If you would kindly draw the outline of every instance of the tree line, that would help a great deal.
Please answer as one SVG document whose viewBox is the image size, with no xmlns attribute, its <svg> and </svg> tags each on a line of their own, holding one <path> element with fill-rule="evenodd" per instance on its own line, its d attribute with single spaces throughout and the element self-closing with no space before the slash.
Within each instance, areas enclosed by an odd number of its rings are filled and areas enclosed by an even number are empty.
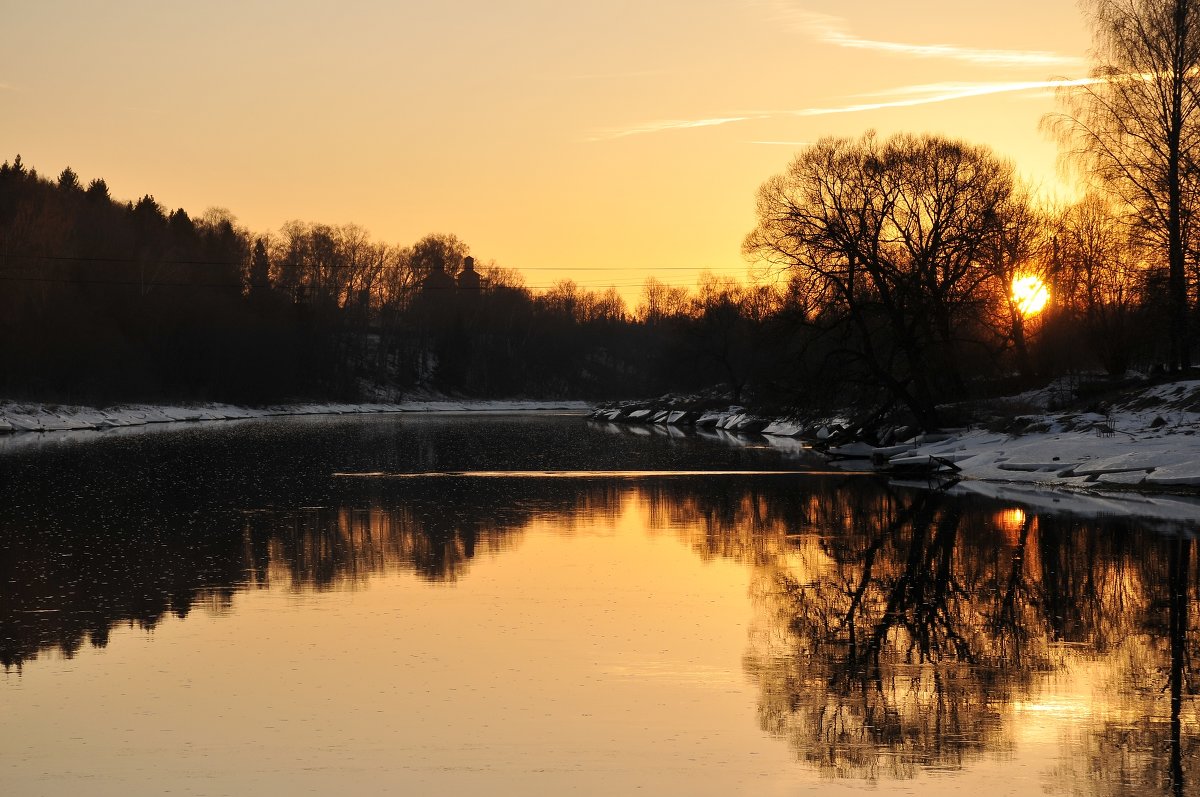
<svg viewBox="0 0 1200 797">
<path fill-rule="evenodd" d="M 291 221 L 269 234 L 254 235 L 221 208 L 197 215 L 163 209 L 149 194 L 132 203 L 113 200 L 102 178 L 84 185 L 69 167 L 50 180 L 16 159 L 0 166 L 0 345 L 5 362 L 0 387 L 8 397 L 81 402 L 202 399 L 263 402 L 309 397 L 350 398 L 432 390 L 476 396 L 619 397 L 718 387 L 728 400 L 743 401 L 750 387 L 758 399 L 785 405 L 845 401 L 848 393 L 881 407 L 897 404 L 927 426 L 936 424 L 939 403 L 993 393 L 1008 383 L 1100 367 L 1112 374 L 1166 360 L 1163 307 L 1168 289 L 1151 243 L 1129 226 L 1112 196 L 1094 192 L 1066 209 L 1040 206 L 1007 163 L 985 148 L 934 136 L 870 135 L 825 139 L 799 154 L 787 172 L 764 183 L 758 200 L 759 224 L 744 244 L 760 278 L 749 282 L 705 272 L 691 290 L 649 277 L 632 309 L 614 288 L 593 291 L 567 279 L 535 292 L 515 270 L 472 259 L 468 245 L 452 234 L 429 234 L 408 247 L 376 241 L 361 227 Z M 1035 275 L 1047 283 L 1054 302 L 1042 315 L 1026 317 L 1011 292 L 1017 274 Z"/>
<path fill-rule="evenodd" d="M 469 245 L 452 234 L 429 234 L 408 247 L 376 241 L 362 227 L 291 221 L 269 234 L 251 234 L 227 211 L 216 207 L 196 216 L 162 207 L 150 194 L 126 203 L 112 198 L 103 178 L 84 184 L 70 167 L 51 180 L 17 158 L 0 166 L 0 393 L 8 398 L 84 403 L 142 400 L 219 400 L 254 403 L 313 398 L 396 397 L 416 390 L 485 397 L 517 396 L 603 398 L 697 388 L 725 378 L 737 347 L 719 353 L 675 342 L 680 311 L 733 328 L 744 322 L 740 303 L 744 286 L 712 279 L 700 298 L 651 280 L 644 303 L 630 310 L 615 288 L 594 292 L 566 279 L 541 292 L 527 288 L 519 272 L 471 257 Z M 715 333 L 697 329 L 698 341 Z"/>
</svg>

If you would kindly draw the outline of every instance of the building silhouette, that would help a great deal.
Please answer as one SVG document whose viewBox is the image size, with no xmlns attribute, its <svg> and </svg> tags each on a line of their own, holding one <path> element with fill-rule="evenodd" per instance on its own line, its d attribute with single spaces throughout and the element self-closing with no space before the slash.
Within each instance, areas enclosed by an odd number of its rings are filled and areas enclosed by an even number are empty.
<svg viewBox="0 0 1200 797">
<path fill-rule="evenodd" d="M 462 269 L 457 278 L 457 286 L 460 291 L 477 292 L 481 289 L 481 278 L 474 268 L 474 258 L 468 255 L 464 260 Z"/>
</svg>

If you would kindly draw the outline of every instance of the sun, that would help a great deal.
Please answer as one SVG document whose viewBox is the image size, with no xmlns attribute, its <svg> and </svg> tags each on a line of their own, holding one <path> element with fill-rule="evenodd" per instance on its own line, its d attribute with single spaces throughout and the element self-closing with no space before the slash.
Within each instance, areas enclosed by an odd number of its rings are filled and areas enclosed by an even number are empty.
<svg viewBox="0 0 1200 797">
<path fill-rule="evenodd" d="M 1030 316 L 1035 315 L 1044 309 L 1049 299 L 1049 292 L 1047 287 L 1037 276 L 1029 275 L 1016 275 L 1012 283 L 1012 298 L 1018 310 L 1022 316 Z"/>
</svg>

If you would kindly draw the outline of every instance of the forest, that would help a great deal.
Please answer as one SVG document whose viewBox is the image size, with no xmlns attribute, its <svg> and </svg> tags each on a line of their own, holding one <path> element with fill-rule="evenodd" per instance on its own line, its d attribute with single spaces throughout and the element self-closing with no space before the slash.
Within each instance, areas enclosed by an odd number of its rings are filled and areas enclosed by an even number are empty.
<svg viewBox="0 0 1200 797">
<path fill-rule="evenodd" d="M 183 209 L 165 210 L 148 194 L 135 201 L 115 200 L 101 177 L 84 184 L 69 167 L 50 180 L 17 158 L 0 165 L 0 354 L 0 395 L 13 399 L 99 404 L 135 400 L 217 400 L 252 403 L 302 399 L 394 396 L 415 390 L 481 397 L 605 397 L 636 395 L 729 382 L 737 391 L 762 364 L 786 309 L 777 292 L 715 277 L 705 278 L 695 293 L 647 280 L 643 305 L 630 310 L 615 289 L 594 293 L 565 280 L 540 293 L 527 289 L 519 272 L 472 259 L 468 245 L 451 234 L 429 234 L 408 247 L 378 242 L 358 226 L 292 222 L 269 234 L 252 234 L 221 208 L 193 216 Z"/>
<path fill-rule="evenodd" d="M 883 404 L 898 401 L 919 413 L 943 401 L 981 396 L 1065 373 L 1153 368 L 1166 363 L 1163 271 L 1153 266 L 1153 248 L 1122 223 L 1114 203 L 1095 193 L 1064 209 L 1039 208 L 1005 162 L 983 148 L 929 136 L 882 139 L 868 133 L 858 139 L 827 139 L 801 153 L 786 172 L 764 184 L 759 199 L 760 224 L 744 243 L 754 279 L 744 281 L 706 273 L 691 290 L 648 277 L 637 306 L 629 309 L 615 289 L 591 291 L 565 280 L 544 291 L 531 291 L 517 271 L 478 261 L 455 235 L 433 233 L 406 247 L 375 241 L 359 226 L 290 222 L 270 234 L 253 234 L 222 209 L 165 211 L 149 194 L 135 201 L 114 200 L 101 177 L 84 184 L 69 167 L 51 180 L 16 158 L 0 166 L 0 394 L 15 399 L 99 404 L 135 400 L 222 400 L 250 404 L 304 398 L 353 398 L 421 391 L 480 397 L 571 397 L 595 399 L 707 390 L 736 402 L 750 398 L 784 406 L 843 401 L 848 394 Z M 1027 314 L 1010 287 L 1020 273 L 1045 281 L 1051 300 L 1042 313 Z M 855 201 L 872 211 L 833 215 Z"/>
</svg>

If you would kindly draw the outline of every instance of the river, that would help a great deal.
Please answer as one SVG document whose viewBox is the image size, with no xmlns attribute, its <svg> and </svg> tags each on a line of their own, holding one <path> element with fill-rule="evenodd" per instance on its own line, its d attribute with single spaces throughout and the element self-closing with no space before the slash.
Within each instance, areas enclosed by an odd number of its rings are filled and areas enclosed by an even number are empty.
<svg viewBox="0 0 1200 797">
<path fill-rule="evenodd" d="M 1182 795 L 1200 789 L 1200 571 L 1191 521 L 1113 517 L 883 482 L 871 475 L 833 472 L 795 452 L 590 422 L 573 415 L 405 415 L 243 421 L 24 447 L 0 454 L 0 793 L 16 795 L 570 794 L 589 795 L 975 794 Z"/>
</svg>

